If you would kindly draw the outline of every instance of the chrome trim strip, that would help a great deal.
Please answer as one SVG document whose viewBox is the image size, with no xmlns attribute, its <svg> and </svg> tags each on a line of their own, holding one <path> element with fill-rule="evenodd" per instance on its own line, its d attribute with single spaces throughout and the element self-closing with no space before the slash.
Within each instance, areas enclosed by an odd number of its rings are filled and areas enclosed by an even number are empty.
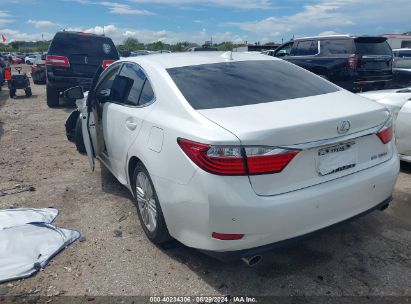
<svg viewBox="0 0 411 304">
<path fill-rule="evenodd" d="M 279 146 L 279 148 L 305 150 L 335 144 L 342 142 L 351 140 L 353 139 L 362 137 L 377 133 L 384 127 L 385 123 L 384 123 L 377 126 L 358 132 L 342 136 L 316 141 L 305 143 L 298 144 L 287 146 Z"/>
</svg>

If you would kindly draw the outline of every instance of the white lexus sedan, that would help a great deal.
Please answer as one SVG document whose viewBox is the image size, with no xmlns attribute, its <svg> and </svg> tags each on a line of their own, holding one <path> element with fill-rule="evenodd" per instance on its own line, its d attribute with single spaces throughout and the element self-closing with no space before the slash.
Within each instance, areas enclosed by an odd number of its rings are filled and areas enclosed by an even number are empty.
<svg viewBox="0 0 411 304">
<path fill-rule="evenodd" d="M 172 237 L 186 245 L 222 257 L 255 257 L 288 239 L 298 239 L 321 229 L 376 209 L 383 209 L 390 201 L 399 170 L 399 159 L 393 138 L 391 114 L 386 108 L 374 102 L 346 91 L 299 67 L 273 57 L 250 54 L 211 52 L 192 52 L 135 57 L 118 60 L 103 72 L 87 96 L 87 106 L 81 114 L 85 146 L 93 169 L 96 156 L 134 196 L 143 230 L 153 243 L 164 243 Z M 81 98 L 83 93 L 75 87 L 68 92 L 70 98 Z"/>
</svg>

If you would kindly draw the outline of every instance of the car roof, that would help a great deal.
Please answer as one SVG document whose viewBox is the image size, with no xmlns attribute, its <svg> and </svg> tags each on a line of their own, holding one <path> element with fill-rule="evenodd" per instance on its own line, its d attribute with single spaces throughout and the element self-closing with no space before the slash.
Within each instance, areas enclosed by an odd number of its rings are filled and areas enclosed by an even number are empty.
<svg viewBox="0 0 411 304">
<path fill-rule="evenodd" d="M 238 52 L 228 52 L 207 51 L 203 52 L 190 52 L 172 53 L 154 54 L 149 56 L 129 57 L 118 60 L 121 62 L 133 62 L 144 65 L 152 65 L 160 68 L 167 69 L 177 67 L 217 63 L 246 61 L 267 60 L 281 60 L 268 56 L 261 56 L 261 54 L 254 54 Z"/>
<path fill-rule="evenodd" d="M 310 39 L 335 39 L 348 38 L 352 39 L 359 38 L 385 38 L 387 37 L 377 36 L 358 35 L 350 35 L 346 34 L 348 35 L 323 35 L 317 36 L 303 37 L 295 38 L 294 41 Z M 292 39 L 291 41 L 293 41 Z"/>
</svg>

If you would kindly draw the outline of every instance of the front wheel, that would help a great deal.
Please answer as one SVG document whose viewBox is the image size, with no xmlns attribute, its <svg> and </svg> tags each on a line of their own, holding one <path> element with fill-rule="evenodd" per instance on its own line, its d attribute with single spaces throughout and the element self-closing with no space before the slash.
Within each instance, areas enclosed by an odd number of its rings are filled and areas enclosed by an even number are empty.
<svg viewBox="0 0 411 304">
<path fill-rule="evenodd" d="M 77 119 L 74 134 L 74 139 L 77 150 L 81 153 L 86 153 L 86 149 L 84 143 L 83 135 L 82 130 L 82 124 L 81 117 L 80 119 L 81 113 Z"/>
<path fill-rule="evenodd" d="M 133 174 L 133 188 L 137 210 L 141 225 L 145 233 L 152 243 L 161 244 L 170 240 L 171 238 L 167 228 L 160 204 L 153 184 L 148 172 L 142 163 L 138 163 Z"/>
</svg>

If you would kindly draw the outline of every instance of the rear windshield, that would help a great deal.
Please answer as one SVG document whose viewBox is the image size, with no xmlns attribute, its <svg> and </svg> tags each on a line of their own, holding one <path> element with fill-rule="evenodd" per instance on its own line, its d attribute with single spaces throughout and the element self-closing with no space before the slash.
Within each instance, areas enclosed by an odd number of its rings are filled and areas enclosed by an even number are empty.
<svg viewBox="0 0 411 304">
<path fill-rule="evenodd" d="M 49 53 L 57 55 L 74 55 L 78 54 L 98 57 L 108 59 L 118 59 L 118 53 L 116 48 L 111 39 L 107 37 L 95 36 L 79 33 L 57 33 L 54 38 L 50 46 Z"/>
<path fill-rule="evenodd" d="M 319 95 L 338 91 L 337 87 L 305 70 L 294 65 L 280 60 L 231 62 L 172 68 L 167 70 L 181 92 L 193 108 L 198 110 L 239 106 L 263 103 Z"/>
<path fill-rule="evenodd" d="M 371 39 L 361 40 L 360 39 L 355 41 L 356 50 L 358 54 L 367 55 L 392 55 L 392 51 L 388 43 L 384 40 L 385 41 Z"/>
</svg>

